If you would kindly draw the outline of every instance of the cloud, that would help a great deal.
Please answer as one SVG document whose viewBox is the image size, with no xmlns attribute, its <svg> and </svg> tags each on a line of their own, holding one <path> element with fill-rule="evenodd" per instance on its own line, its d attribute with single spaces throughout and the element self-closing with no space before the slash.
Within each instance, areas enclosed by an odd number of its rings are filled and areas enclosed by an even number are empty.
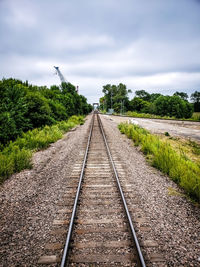
<svg viewBox="0 0 200 267">
<path fill-rule="evenodd" d="M 200 6 L 198 0 L 170 0 L 166 1 L 158 0 L 145 1 L 127 0 L 94 0 L 76 0 L 72 1 L 58 0 L 29 1 L 21 0 L 0 0 L 0 33 L 1 37 L 0 50 L 1 65 L 0 70 L 2 77 L 15 77 L 41 85 L 59 84 L 59 78 L 54 75 L 53 66 L 58 65 L 67 80 L 79 85 L 81 93 L 90 99 L 90 101 L 96 102 L 101 94 L 101 89 L 104 84 L 123 82 L 131 89 L 145 89 L 151 91 L 156 90 L 166 94 L 178 89 L 190 91 L 199 90 L 200 84 L 200 26 Z"/>
</svg>

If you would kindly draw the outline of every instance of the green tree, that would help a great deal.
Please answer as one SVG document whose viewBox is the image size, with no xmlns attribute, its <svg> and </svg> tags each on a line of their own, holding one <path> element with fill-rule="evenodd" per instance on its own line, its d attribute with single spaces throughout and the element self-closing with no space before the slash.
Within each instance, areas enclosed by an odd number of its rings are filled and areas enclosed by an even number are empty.
<svg viewBox="0 0 200 267">
<path fill-rule="evenodd" d="M 28 108 L 28 112 L 31 124 L 32 124 L 32 128 L 40 127 L 46 125 L 50 125 L 56 121 L 51 116 L 51 114 L 52 112 L 47 99 L 40 93 L 38 92 L 29 92 L 26 96 L 26 100 Z"/>
<path fill-rule="evenodd" d="M 162 95 L 159 93 L 152 93 L 150 96 L 150 102 L 152 102 L 152 103 L 160 96 Z"/>
<path fill-rule="evenodd" d="M 177 92 L 179 91 L 176 92 L 172 95 L 177 96 L 178 96 L 182 99 L 186 101 L 187 101 L 188 97 L 188 94 L 183 92 Z"/>
<path fill-rule="evenodd" d="M 200 112 L 200 92 L 196 91 L 192 94 L 191 95 L 191 99 L 194 104 L 194 111 L 196 112 Z"/>
<path fill-rule="evenodd" d="M 11 79 L 1 79 L 0 84 L 0 146 L 10 141 L 15 139 L 23 133 L 23 132 L 33 128 L 40 127 L 46 125 L 50 125 L 56 122 L 56 121 L 65 120 L 71 115 L 86 114 L 92 110 L 92 106 L 87 103 L 87 99 L 76 92 L 76 88 L 70 83 L 63 83 L 61 87 L 53 85 L 50 89 L 45 86 L 37 86 L 29 84 L 28 81 L 24 82 L 19 80 L 10 78 Z"/>
<path fill-rule="evenodd" d="M 155 114 L 163 116 L 173 116 L 177 118 L 189 118 L 191 117 L 193 112 L 193 108 L 191 104 L 189 102 L 185 101 L 178 96 L 160 96 L 154 101 L 155 109 Z"/>
<path fill-rule="evenodd" d="M 150 101 L 151 97 L 151 95 L 147 92 L 144 90 L 139 90 L 135 91 L 136 98 L 137 97 L 144 100 L 145 101 Z"/>
<path fill-rule="evenodd" d="M 13 140 L 24 131 L 30 128 L 30 121 L 27 117 L 28 112 L 28 108 L 25 99 L 25 90 L 24 85 L 20 82 L 17 84 L 14 83 L 13 78 L 8 80 L 3 80 L 0 84 L 0 91 L 1 95 L 0 102 L 0 143 L 6 143 L 10 140 Z"/>
<path fill-rule="evenodd" d="M 144 112 L 148 112 L 148 108 L 150 105 L 150 103 L 149 102 L 142 99 L 138 97 L 134 97 L 130 102 L 130 111 Z"/>
<path fill-rule="evenodd" d="M 118 85 L 112 85 L 108 84 L 104 86 L 102 91 L 104 94 L 104 98 L 102 99 L 104 104 L 104 107 L 107 111 L 109 107 L 110 108 L 114 108 L 115 112 L 120 112 L 122 104 L 124 105 L 124 111 L 126 108 L 126 111 L 129 104 L 128 95 L 128 93 L 132 93 L 130 89 L 127 89 L 126 85 L 125 85 L 121 83 Z"/>
</svg>

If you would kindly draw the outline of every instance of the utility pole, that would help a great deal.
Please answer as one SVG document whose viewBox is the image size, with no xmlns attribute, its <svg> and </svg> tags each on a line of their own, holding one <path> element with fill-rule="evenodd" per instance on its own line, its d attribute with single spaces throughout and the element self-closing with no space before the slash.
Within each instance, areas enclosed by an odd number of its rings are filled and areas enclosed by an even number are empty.
<svg viewBox="0 0 200 267">
<path fill-rule="evenodd" d="M 120 111 L 121 115 L 123 115 L 124 111 L 124 100 L 121 100 L 121 113 Z"/>
<path fill-rule="evenodd" d="M 111 90 L 111 110 L 112 108 L 112 88 Z"/>
</svg>

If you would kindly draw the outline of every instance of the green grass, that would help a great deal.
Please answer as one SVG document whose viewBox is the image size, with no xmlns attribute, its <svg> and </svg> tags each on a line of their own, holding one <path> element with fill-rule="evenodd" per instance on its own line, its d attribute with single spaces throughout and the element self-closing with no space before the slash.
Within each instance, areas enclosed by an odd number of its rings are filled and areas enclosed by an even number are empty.
<svg viewBox="0 0 200 267">
<path fill-rule="evenodd" d="M 83 116 L 71 116 L 68 121 L 63 121 L 56 124 L 52 126 L 46 126 L 41 129 L 36 128 L 34 130 L 23 133 L 22 137 L 17 138 L 17 140 L 9 143 L 9 145 L 1 149 L 0 156 L 0 183 L 1 183 L 12 174 L 20 171 L 24 169 L 31 168 L 33 163 L 31 161 L 33 152 L 43 149 L 47 148 L 51 143 L 55 142 L 59 139 L 62 138 L 63 134 L 78 124 L 84 124 Z"/>
<path fill-rule="evenodd" d="M 141 118 L 159 119 L 175 120 L 179 120 L 194 121 L 200 121 L 200 113 L 193 113 L 193 116 L 191 118 L 187 119 L 184 118 L 178 119 L 176 117 L 162 116 L 146 113 L 140 113 L 133 111 L 134 112 L 128 111 L 126 114 L 127 116 Z"/>
<path fill-rule="evenodd" d="M 192 119 L 198 121 L 200 121 L 200 112 L 194 112 L 192 116 Z"/>
<path fill-rule="evenodd" d="M 130 125 L 126 123 L 122 123 L 118 125 L 120 132 L 126 134 L 129 138 L 133 140 L 136 146 L 140 145 L 142 152 L 149 158 L 152 165 L 161 171 L 166 174 L 174 181 L 182 187 L 189 196 L 194 199 L 200 202 L 200 166 L 195 162 L 189 159 L 186 154 L 182 151 L 178 152 L 172 147 L 168 141 L 162 139 L 155 135 L 150 134 L 147 130 L 135 125 Z"/>
</svg>

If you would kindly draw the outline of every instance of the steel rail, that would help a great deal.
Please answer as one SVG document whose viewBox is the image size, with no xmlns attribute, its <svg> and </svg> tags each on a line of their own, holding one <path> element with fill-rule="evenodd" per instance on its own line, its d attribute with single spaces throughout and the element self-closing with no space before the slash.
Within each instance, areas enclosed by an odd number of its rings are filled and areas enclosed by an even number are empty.
<svg viewBox="0 0 200 267">
<path fill-rule="evenodd" d="M 128 208 L 120 183 L 117 171 L 111 154 L 106 138 L 101 120 L 98 114 L 97 115 L 97 116 L 100 127 L 103 137 L 107 150 L 114 172 L 118 187 L 121 197 L 123 203 L 127 218 L 128 218 L 129 226 L 130 227 L 134 242 L 136 247 L 140 262 L 140 266 L 145 267 L 147 267 L 146 266 L 142 253 L 138 240 L 136 234 L 132 221 Z"/>
<path fill-rule="evenodd" d="M 93 115 L 91 123 L 89 135 L 86 149 L 82 166 L 81 174 L 80 175 L 79 182 L 77 190 L 72 213 L 71 217 L 68 231 L 66 240 L 65 245 L 63 252 L 61 264 L 61 267 L 65 267 L 66 265 L 67 258 L 69 253 L 69 246 L 72 234 L 73 228 L 74 220 L 76 213 L 77 208 L 78 200 L 80 194 L 81 186 L 83 178 L 85 166 L 86 164 L 90 142 L 92 134 L 94 122 L 94 112 Z"/>
</svg>

